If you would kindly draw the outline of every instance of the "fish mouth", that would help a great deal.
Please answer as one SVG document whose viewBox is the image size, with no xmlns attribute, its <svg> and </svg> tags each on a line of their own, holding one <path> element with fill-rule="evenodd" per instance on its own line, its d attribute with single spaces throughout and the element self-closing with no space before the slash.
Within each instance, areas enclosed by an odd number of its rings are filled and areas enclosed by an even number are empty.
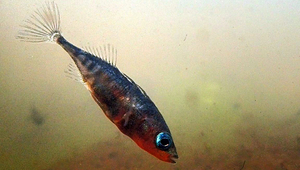
<svg viewBox="0 0 300 170">
<path fill-rule="evenodd" d="M 178 160 L 178 155 L 177 154 L 175 155 L 170 156 L 170 163 L 176 163 L 177 158 Z"/>
</svg>

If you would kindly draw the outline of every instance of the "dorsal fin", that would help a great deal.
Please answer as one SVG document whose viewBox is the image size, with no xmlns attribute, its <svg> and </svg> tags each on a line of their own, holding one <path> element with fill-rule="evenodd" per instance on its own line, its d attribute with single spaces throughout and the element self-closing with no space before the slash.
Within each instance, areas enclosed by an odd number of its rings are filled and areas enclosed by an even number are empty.
<svg viewBox="0 0 300 170">
<path fill-rule="evenodd" d="M 108 63 L 115 67 L 116 66 L 117 58 L 117 50 L 113 45 L 109 44 L 106 44 L 102 46 L 99 46 L 99 48 L 92 47 L 86 46 L 82 48 L 86 49 L 84 50 L 91 54 L 102 59 Z"/>
</svg>

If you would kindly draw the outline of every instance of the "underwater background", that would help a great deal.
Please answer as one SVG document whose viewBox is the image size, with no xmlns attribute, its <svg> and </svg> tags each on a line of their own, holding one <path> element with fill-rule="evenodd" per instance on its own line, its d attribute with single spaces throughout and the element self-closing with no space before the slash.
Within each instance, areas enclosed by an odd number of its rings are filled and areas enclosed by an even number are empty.
<svg viewBox="0 0 300 170">
<path fill-rule="evenodd" d="M 300 5 L 300 1 L 295 0 L 277 1 L 273 0 L 259 1 L 235 1 L 230 0 L 216 1 L 209 0 L 189 1 L 180 0 L 172 1 L 146 1 L 132 0 L 126 1 L 114 0 L 110 1 L 94 0 L 77 1 L 69 0 L 56 0 L 61 16 L 61 26 L 64 37 L 73 44 L 82 47 L 97 47 L 109 43 L 114 45 L 118 50 L 117 67 L 131 78 L 144 89 L 162 113 L 171 131 L 179 156 L 176 165 L 162 162 L 139 148 L 131 139 L 124 135 L 107 119 L 84 86 L 71 78 L 65 72 L 72 61 L 67 53 L 59 45 L 48 43 L 31 43 L 21 42 L 15 38 L 23 21 L 45 2 L 37 0 L 21 1 L 0 0 L 0 7 L 0 131 L 0 170 L 45 170 L 126 169 L 213 170 L 233 169 L 254 170 L 266 169 L 283 170 L 300 170 Z"/>
</svg>

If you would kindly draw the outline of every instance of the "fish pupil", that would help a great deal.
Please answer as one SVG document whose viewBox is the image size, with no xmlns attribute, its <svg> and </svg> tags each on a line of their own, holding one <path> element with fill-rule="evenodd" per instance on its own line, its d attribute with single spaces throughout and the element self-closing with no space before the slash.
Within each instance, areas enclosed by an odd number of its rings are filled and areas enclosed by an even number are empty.
<svg viewBox="0 0 300 170">
<path fill-rule="evenodd" d="M 167 146 L 169 145 L 169 140 L 167 139 L 162 139 L 161 142 L 162 145 Z"/>
</svg>

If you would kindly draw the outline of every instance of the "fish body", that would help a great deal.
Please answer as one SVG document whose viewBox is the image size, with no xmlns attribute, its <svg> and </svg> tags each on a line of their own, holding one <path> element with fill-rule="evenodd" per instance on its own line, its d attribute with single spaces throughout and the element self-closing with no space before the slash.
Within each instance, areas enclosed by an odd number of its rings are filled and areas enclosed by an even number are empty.
<svg viewBox="0 0 300 170">
<path fill-rule="evenodd" d="M 81 75 L 83 81 L 95 101 L 100 107 L 108 118 L 116 125 L 121 132 L 128 136 L 141 148 L 163 161 L 168 162 L 175 163 L 174 159 L 178 158 L 175 145 L 172 138 L 171 133 L 163 117 L 155 105 L 143 89 L 139 86 L 131 79 L 126 75 L 119 71 L 115 64 L 84 50 L 80 49 L 69 42 L 62 36 L 60 29 L 60 18 L 57 6 L 53 3 L 48 3 L 41 10 L 37 10 L 31 19 L 25 21 L 24 29 L 19 32 L 18 38 L 25 41 L 36 42 L 52 41 L 58 44 L 70 55 L 77 67 Z M 108 54 L 114 54 L 116 49 L 108 47 Z"/>
</svg>

